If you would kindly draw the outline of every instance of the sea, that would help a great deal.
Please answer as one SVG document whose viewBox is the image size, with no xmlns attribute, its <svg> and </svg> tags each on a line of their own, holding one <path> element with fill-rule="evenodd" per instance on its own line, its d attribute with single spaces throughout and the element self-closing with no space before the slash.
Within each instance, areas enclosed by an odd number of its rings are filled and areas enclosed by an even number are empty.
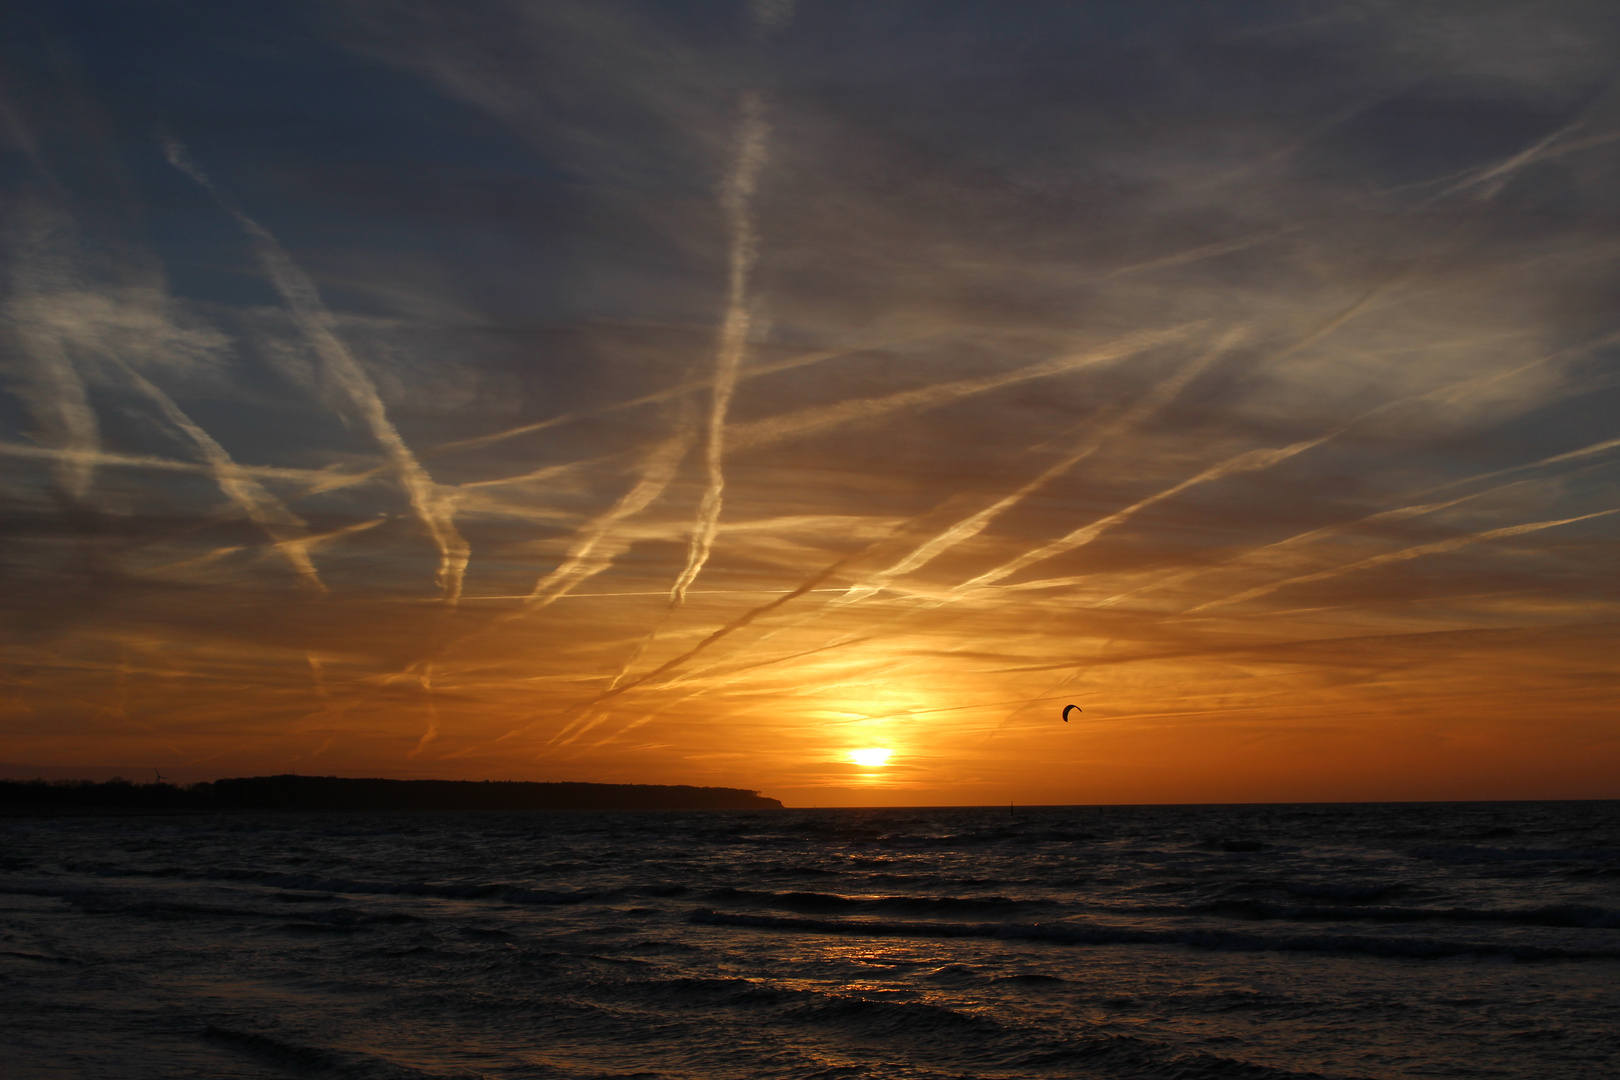
<svg viewBox="0 0 1620 1080">
<path fill-rule="evenodd" d="M 799 810 L 583 813 L 463 813 L 17 818 L 0 821 L 0 1071 L 11 1080 L 42 1078 L 829 1078 L 1438 1078 L 1620 1078 L 1620 802 Z"/>
</svg>

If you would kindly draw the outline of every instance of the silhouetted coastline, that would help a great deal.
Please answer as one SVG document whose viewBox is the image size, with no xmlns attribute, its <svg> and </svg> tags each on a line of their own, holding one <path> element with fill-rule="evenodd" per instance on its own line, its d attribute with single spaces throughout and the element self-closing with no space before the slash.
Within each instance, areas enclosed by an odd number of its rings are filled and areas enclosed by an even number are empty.
<svg viewBox="0 0 1620 1080">
<path fill-rule="evenodd" d="M 280 775 L 224 779 L 186 786 L 163 782 L 140 784 L 120 779 L 105 781 L 0 781 L 0 812 L 11 815 L 266 812 L 660 810 L 781 809 L 781 802 L 752 791 L 733 788 L 564 782 L 409 780 Z"/>
</svg>

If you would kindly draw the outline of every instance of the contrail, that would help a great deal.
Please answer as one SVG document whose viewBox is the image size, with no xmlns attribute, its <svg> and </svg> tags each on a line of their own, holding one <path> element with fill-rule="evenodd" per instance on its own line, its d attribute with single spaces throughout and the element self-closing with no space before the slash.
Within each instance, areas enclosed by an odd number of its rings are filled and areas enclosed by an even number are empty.
<svg viewBox="0 0 1620 1080">
<path fill-rule="evenodd" d="M 1124 266 L 1091 278 L 1081 280 L 1078 284 L 1095 284 L 1130 275 L 1192 263 L 1257 246 L 1299 230 L 1303 227 L 1295 225 L 1279 228 L 1234 240 L 1223 241 L 1204 245 L 1159 258 Z"/>
<path fill-rule="evenodd" d="M 609 734 L 575 754 L 575 758 L 583 756 L 651 721 L 661 714 L 703 695 L 707 690 L 700 689 L 677 699 L 658 706 L 629 724 Z M 589 728 L 578 733 L 562 745 L 567 745 L 586 734 Z"/>
<path fill-rule="evenodd" d="M 1135 353 L 1183 336 L 1202 322 L 1196 322 L 1168 330 L 1137 333 L 1089 352 L 1053 358 L 1009 373 L 951 382 L 874 398 L 843 402 L 731 427 L 730 443 L 734 447 L 758 446 L 909 408 L 930 407 L 1029 379 L 1056 375 Z M 613 681 L 615 689 L 638 660 L 660 627 L 656 626 L 626 661 Z M 672 608 L 679 602 L 672 596 Z"/>
<path fill-rule="evenodd" d="M 1545 156 L 1553 145 L 1569 134 L 1585 126 L 1585 121 L 1578 119 L 1547 135 L 1520 152 L 1498 163 L 1474 172 L 1461 181 L 1430 197 L 1423 206 L 1484 184 L 1484 188 L 1473 196 L 1479 201 L 1488 201 L 1502 190 L 1515 172 Z"/>
<path fill-rule="evenodd" d="M 675 477 L 695 438 L 693 426 L 684 420 L 674 434 L 657 445 L 643 460 L 638 481 L 610 508 L 582 528 L 562 563 L 555 570 L 539 579 L 522 607 L 525 613 L 546 607 L 584 580 L 607 569 L 629 543 L 613 540 L 615 529 L 624 520 L 642 511 L 664 492 Z"/>
<path fill-rule="evenodd" d="M 685 382 L 632 399 L 594 409 L 568 413 L 537 422 L 482 435 L 440 444 L 424 452 L 422 456 L 428 458 L 474 449 L 576 421 L 628 410 L 713 388 L 712 378 Z M 920 334 L 894 339 L 886 339 L 874 344 L 822 350 L 770 363 L 753 365 L 742 368 L 737 372 L 737 381 L 743 381 L 865 351 L 901 341 L 933 335 Z"/>
<path fill-rule="evenodd" d="M 668 591 L 663 589 L 653 590 L 588 593 L 571 592 L 567 594 L 570 599 L 595 598 L 668 596 Z M 792 591 L 787 589 L 707 589 L 703 590 L 692 590 L 688 595 L 775 595 Z M 461 597 L 465 601 L 488 600 L 507 600 L 528 599 L 530 594 L 512 594 L 508 595 L 474 595 Z M 824 592 L 843 592 L 843 589 L 825 589 L 813 591 Z"/>
<path fill-rule="evenodd" d="M 1234 329 L 1221 337 L 1216 345 L 1161 383 L 1113 420 L 1084 438 L 1075 450 L 1014 491 L 987 507 L 952 525 L 916 548 L 894 565 L 868 577 L 832 603 L 836 605 L 851 603 L 875 594 L 896 578 L 912 572 L 951 548 L 978 535 L 998 516 L 1090 456 L 1106 442 L 1131 430 L 1173 398 L 1194 378 L 1241 339 L 1244 332 Z"/>
<path fill-rule="evenodd" d="M 169 395 L 120 359 L 117 364 L 131 381 L 154 402 L 165 418 L 193 442 L 221 491 L 255 524 L 260 527 L 291 566 L 303 587 L 322 593 L 328 592 L 309 556 L 307 525 L 254 479 L 244 474 L 224 448 L 179 408 Z"/>
<path fill-rule="evenodd" d="M 1402 282 L 1415 271 L 1418 259 L 1391 272 L 1344 308 L 1329 316 L 1299 339 L 1269 359 L 1273 363 L 1290 357 L 1331 334 L 1343 325 L 1361 314 L 1383 295 Z"/>
<path fill-rule="evenodd" d="M 1352 521 L 1323 526 L 1238 555 L 1220 564 L 1177 572 L 1124 593 L 1109 597 L 1092 605 L 1098 608 L 1110 606 L 1145 592 L 1175 586 L 1203 575 L 1240 566 L 1268 553 L 1277 554 L 1347 531 L 1369 525 L 1380 524 L 1438 512 L 1471 500 L 1500 492 L 1529 481 L 1521 480 L 1485 489 L 1444 501 L 1410 505 L 1374 513 Z M 1457 486 L 1514 472 L 1592 456 L 1620 445 L 1618 438 L 1527 464 L 1458 480 L 1429 491 Z M 1052 579 L 1046 582 L 1035 582 L 1009 588 L 1015 589 L 1037 586 L 1051 587 L 1079 583 L 1080 579 Z"/>
<path fill-rule="evenodd" d="M 1620 80 L 1612 79 L 1605 87 L 1590 96 L 1571 120 L 1517 153 L 1497 163 L 1463 173 L 1461 180 L 1419 204 L 1420 210 L 1439 200 L 1475 187 L 1484 187 L 1472 197 L 1478 202 L 1490 201 L 1503 190 L 1516 172 L 1537 161 L 1608 142 L 1620 137 L 1620 133 L 1610 132 L 1572 142 L 1565 141 L 1567 136 L 1589 125 L 1606 98 L 1612 101 Z"/>
<path fill-rule="evenodd" d="M 1449 482 L 1421 493 L 1425 494 L 1464 484 L 1509 474 L 1514 472 L 1523 471 L 1597 455 L 1620 446 L 1620 438 L 1614 438 L 1532 462 Z"/>
<path fill-rule="evenodd" d="M 453 502 L 438 493 L 435 483 L 418 462 L 387 415 L 384 404 L 362 366 L 336 334 L 333 317 L 321 300 L 316 286 L 267 229 L 226 199 L 191 161 L 179 141 L 165 139 L 168 162 L 198 183 L 220 207 L 233 216 L 251 239 L 258 260 L 314 352 L 331 384 L 343 393 L 389 461 L 413 509 L 441 556 L 436 580 L 446 601 L 453 604 L 459 595 L 471 550 L 453 523 Z"/>
<path fill-rule="evenodd" d="M 463 644 L 468 639 L 547 607 L 568 594 L 580 583 L 610 568 L 614 559 L 632 544 L 636 538 L 622 535 L 621 523 L 642 511 L 664 493 L 675 478 L 696 437 L 696 428 L 689 416 L 682 414 L 673 434 L 656 445 L 641 461 L 637 482 L 607 510 L 581 527 L 563 560 L 554 570 L 539 579 L 518 610 L 498 617 L 491 625 L 462 639 Z M 460 756 L 476 748 L 469 748 L 451 756 Z"/>
<path fill-rule="evenodd" d="M 655 689 L 668 689 L 690 684 L 699 680 L 714 680 L 730 677 L 743 672 L 789 662 L 874 640 L 872 635 L 861 633 L 850 633 L 820 646 L 747 663 L 727 665 L 721 661 L 707 667 L 697 668 L 681 673 L 658 685 Z M 892 671 L 892 667 L 886 665 L 879 670 L 887 672 Z"/>
<path fill-rule="evenodd" d="M 204 565 L 245 549 L 243 545 L 228 545 L 211 550 L 201 555 L 169 563 L 147 568 L 142 572 L 147 573 L 162 573 Z"/>
<path fill-rule="evenodd" d="M 100 442 L 99 422 L 88 398 L 87 388 L 61 338 L 41 311 L 45 298 L 36 279 L 43 269 L 47 278 L 65 276 L 65 270 L 34 267 L 34 273 L 23 273 L 20 265 L 11 276 L 15 296 L 4 309 L 23 351 L 33 361 L 20 394 L 28 403 L 40 441 L 60 452 L 55 470 L 58 486 L 74 500 L 83 500 L 88 493 Z M 64 231 L 64 226 L 38 210 L 23 215 L 25 237 L 20 245 L 32 250 L 36 257 L 49 247 L 51 233 Z"/>
<path fill-rule="evenodd" d="M 429 725 L 414 748 L 407 756 L 407 760 L 415 759 L 439 734 L 440 720 L 437 704 L 433 697 L 432 674 L 432 667 L 430 663 L 422 668 L 418 676 L 419 684 L 424 696 L 429 716 Z"/>
<path fill-rule="evenodd" d="M 149 455 L 128 454 L 102 450 L 95 450 L 82 454 L 83 459 L 93 466 L 111 466 L 199 474 L 212 474 L 208 464 Z M 341 486 L 367 478 L 367 474 L 336 472 L 330 469 L 311 469 L 239 464 L 235 467 L 244 476 L 291 481 L 319 485 L 335 480 L 334 486 Z M 78 458 L 82 455 L 55 447 L 46 447 L 0 441 L 0 455 L 51 459 Z"/>
<path fill-rule="evenodd" d="M 311 681 L 312 691 L 324 708 L 331 705 L 331 698 L 326 686 L 322 661 L 316 653 L 310 650 L 306 650 L 306 658 L 311 671 Z"/>
<path fill-rule="evenodd" d="M 735 675 L 743 672 L 803 658 L 867 641 L 869 637 L 850 634 L 843 638 L 815 648 L 751 663 L 726 667 L 720 664 L 683 673 L 657 685 L 655 689 L 666 690 L 706 678 Z M 599 708 L 593 708 L 567 725 L 543 745 L 542 752 L 554 744 L 569 745 L 609 719 L 609 715 Z M 626 663 L 607 689 L 614 690 L 625 677 L 631 664 Z M 608 736 L 589 749 L 602 745 L 631 728 L 626 728 Z M 704 687 L 694 692 L 682 701 L 710 692 L 710 688 Z M 634 727 L 651 719 L 651 715 L 629 726 Z M 643 639 L 642 648 L 637 654 L 644 650 L 647 639 Z M 835 590 L 809 590 L 814 591 L 839 591 Z"/>
<path fill-rule="evenodd" d="M 311 533 L 289 540 L 276 542 L 273 546 L 280 548 L 295 547 L 305 552 L 316 551 L 339 539 L 372 529 L 384 523 L 387 519 L 386 515 L 381 515 L 356 522 L 319 533 Z"/>
<path fill-rule="evenodd" d="M 763 605 L 750 609 L 708 635 L 691 648 L 640 676 L 627 680 L 564 712 L 563 716 L 589 713 L 606 701 L 624 694 L 681 666 L 713 645 L 799 597 L 812 591 L 856 561 L 870 552 L 872 544 L 860 551 L 840 558 L 809 577 L 792 590 Z M 495 738 L 492 742 L 497 743 L 519 736 L 541 723 L 543 719 L 537 719 Z M 480 747 L 470 747 L 451 756 L 465 756 Z M 577 726 L 577 719 L 568 729 Z"/>
<path fill-rule="evenodd" d="M 61 463 L 83 460 L 94 466 L 116 466 L 207 475 L 210 470 L 206 464 L 148 455 L 127 454 L 100 450 L 81 452 L 54 446 L 40 446 L 22 443 L 0 442 L 0 454 L 8 456 L 51 459 Z M 293 474 L 302 479 L 315 475 L 313 470 L 278 470 L 273 471 Z M 246 471 L 263 476 L 265 470 L 250 467 Z"/>
<path fill-rule="evenodd" d="M 1326 579 L 1394 562 L 1404 561 L 1430 554 L 1446 553 L 1473 544 L 1532 532 L 1615 513 L 1620 511 L 1612 509 L 1570 518 L 1529 523 L 1490 530 L 1408 548 L 1365 559 L 1346 565 L 1250 589 L 1228 597 L 1207 602 L 1188 609 L 1187 614 L 1257 598 L 1289 586 Z"/>
<path fill-rule="evenodd" d="M 1034 550 L 1021 555 L 954 588 L 951 593 L 959 596 L 973 589 L 993 584 L 1029 566 L 1086 545 L 1108 530 L 1122 523 L 1139 512 L 1197 485 L 1215 481 L 1235 474 L 1268 468 L 1330 440 L 1346 429 L 1341 426 L 1326 434 L 1278 448 L 1252 450 L 1238 454 L 1168 488 Z"/>
<path fill-rule="evenodd" d="M 835 403 L 730 426 L 727 438 L 729 445 L 737 450 L 809 435 L 848 423 L 874 419 L 902 409 L 936 407 L 956 400 L 1032 379 L 1054 376 L 1134 354 L 1183 337 L 1201 323 L 1194 322 L 1172 329 L 1131 334 L 1090 351 L 1051 358 L 1010 372 L 943 383 L 877 397 Z"/>
<path fill-rule="evenodd" d="M 842 558 L 819 571 L 796 588 L 772 601 L 744 613 L 710 634 L 689 649 L 642 676 L 628 681 L 614 689 L 603 693 L 594 704 L 611 697 L 620 695 L 681 666 L 717 642 L 799 597 L 808 593 L 843 569 L 859 555 Z"/>
<path fill-rule="evenodd" d="M 495 478 L 488 480 L 464 482 L 456 486 L 462 490 L 468 490 L 548 480 L 578 470 L 606 463 L 624 455 L 620 452 L 562 464 L 542 467 L 525 474 Z"/>
<path fill-rule="evenodd" d="M 1124 593 L 1109 597 L 1092 605 L 1097 608 L 1108 607 L 1145 592 L 1174 586 L 1207 574 L 1235 568 L 1270 554 L 1275 556 L 1335 535 L 1365 526 L 1399 521 L 1444 510 L 1469 500 L 1503 490 L 1514 485 L 1508 484 L 1442 502 L 1410 505 L 1374 513 L 1355 520 L 1319 527 L 1243 553 L 1217 565 L 1195 568 L 1173 574 Z"/>
<path fill-rule="evenodd" d="M 951 590 L 950 595 L 958 597 L 973 588 L 992 584 L 1030 565 L 1089 543 L 1102 533 L 1144 509 L 1197 484 L 1214 481 L 1236 473 L 1268 468 L 1297 454 L 1335 438 L 1356 425 L 1378 414 L 1424 399 L 1459 400 L 1466 392 L 1487 386 L 1546 363 L 1566 353 L 1560 352 L 1541 357 L 1504 372 L 1487 374 L 1386 402 L 1366 411 L 1319 437 L 1274 450 L 1256 450 L 1237 455 L 1176 485 L 1013 560 Z M 1370 301 L 1371 293 L 1329 322 L 1335 326 Z M 1308 335 L 1305 341 L 1318 339 L 1327 330 L 1320 328 Z M 1302 342 L 1288 349 L 1284 355 L 1297 351 Z M 1375 294 L 1387 286 L 1387 281 L 1374 289 Z M 1043 587 L 1047 583 L 1029 583 Z"/>
<path fill-rule="evenodd" d="M 764 101 L 756 91 L 743 94 L 734 158 L 722 191 L 721 202 L 731 234 L 728 299 L 717 351 L 705 445 L 706 488 L 700 502 L 689 543 L 687 562 L 670 592 L 671 605 L 679 605 L 709 557 L 721 509 L 725 484 L 723 462 L 727 411 L 734 392 L 751 325 L 749 283 L 758 258 L 758 239 L 754 224 L 752 203 L 760 172 L 766 160 L 769 129 L 764 117 Z"/>
</svg>

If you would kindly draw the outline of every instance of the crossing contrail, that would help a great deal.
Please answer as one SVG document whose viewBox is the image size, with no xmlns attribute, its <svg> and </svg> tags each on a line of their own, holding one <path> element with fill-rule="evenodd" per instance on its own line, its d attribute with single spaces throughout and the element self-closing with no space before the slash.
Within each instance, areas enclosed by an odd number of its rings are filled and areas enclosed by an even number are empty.
<svg viewBox="0 0 1620 1080">
<path fill-rule="evenodd" d="M 307 524 L 253 478 L 243 473 L 226 450 L 179 408 L 168 394 L 120 360 L 118 365 L 135 386 L 152 399 L 164 417 L 191 441 L 203 458 L 220 490 L 256 525 L 267 535 L 298 576 L 300 586 L 323 593 L 328 591 L 318 574 L 309 555 Z"/>
<path fill-rule="evenodd" d="M 838 605 L 854 602 L 879 592 L 896 578 L 920 568 L 944 552 L 978 535 L 1001 514 L 1090 456 L 1103 445 L 1133 429 L 1173 398 L 1194 378 L 1241 339 L 1243 331 L 1233 330 L 1222 336 L 1214 347 L 1206 351 L 1171 377 L 1163 381 L 1117 417 L 1085 436 L 1074 450 L 1014 491 L 974 514 L 955 523 L 919 546 L 895 564 L 868 577 L 832 603 Z"/>
<path fill-rule="evenodd" d="M 1187 614 L 1257 598 L 1290 586 L 1328 579 L 1390 563 L 1403 561 L 1431 554 L 1447 553 L 1473 544 L 1532 532 L 1616 513 L 1620 510 L 1606 510 L 1569 518 L 1536 522 L 1484 531 L 1382 554 L 1345 565 L 1260 586 L 1223 598 L 1206 602 L 1189 609 Z"/>
<path fill-rule="evenodd" d="M 643 461 L 637 482 L 606 511 L 580 529 L 562 564 L 538 580 L 523 605 L 524 612 L 542 609 L 570 591 L 578 584 L 607 569 L 615 558 L 629 545 L 629 541 L 616 535 L 617 528 L 622 522 L 643 510 L 662 494 L 672 481 L 692 445 L 695 435 L 691 425 L 683 422 L 675 433 L 657 444 Z"/>
<path fill-rule="evenodd" d="M 1419 401 L 1434 400 L 1454 402 L 1513 376 L 1547 364 L 1571 351 L 1567 350 L 1537 358 L 1508 370 L 1478 376 L 1388 401 L 1362 413 L 1321 436 L 1272 450 L 1254 450 L 1239 454 L 1144 500 L 1125 508 L 953 588 L 948 595 L 957 598 L 975 588 L 990 585 L 1033 564 L 1088 544 L 1102 534 L 1135 514 L 1190 487 L 1239 473 L 1268 468 L 1334 438 L 1373 417 Z M 1342 324 L 1348 312 L 1365 305 L 1366 297 L 1330 321 L 1334 325 Z M 1319 339 L 1325 331 L 1321 327 L 1306 336 L 1306 341 Z M 1047 587 L 1055 582 L 1032 582 L 1027 587 Z M 1294 344 L 1284 355 L 1297 351 L 1301 343 Z M 1388 282 L 1373 291 L 1381 291 Z"/>
<path fill-rule="evenodd" d="M 20 215 L 23 235 L 19 247 L 35 257 L 17 261 L 10 278 L 14 294 L 4 307 L 6 319 L 31 365 L 24 370 L 19 389 L 36 427 L 36 438 L 59 453 L 55 461 L 56 482 L 62 491 L 75 500 L 83 500 L 88 493 L 101 443 L 99 421 L 90 402 L 86 385 L 62 338 L 61 329 L 48 315 L 48 288 L 52 281 L 69 276 L 63 267 L 36 265 L 49 257 L 52 241 L 69 228 L 60 215 L 33 206 Z"/>
<path fill-rule="evenodd" d="M 1064 374 L 1134 354 L 1182 338 L 1202 323 L 1196 322 L 1169 329 L 1134 333 L 1090 350 L 1055 357 L 1008 372 L 946 382 L 880 396 L 845 401 L 732 425 L 727 436 L 728 445 L 736 449 L 752 448 L 814 434 L 845 424 L 875 419 L 901 410 L 930 408 L 1025 381 Z"/>
<path fill-rule="evenodd" d="M 800 597 L 814 591 L 849 566 L 870 553 L 875 545 L 869 545 L 860 551 L 840 558 L 817 571 L 791 590 L 762 605 L 750 609 L 709 634 L 690 648 L 642 675 L 628 679 L 565 711 L 562 715 L 575 717 L 569 728 L 577 726 L 580 717 L 596 710 L 602 703 L 620 696 L 677 669 L 725 638 Z M 482 745 L 488 745 L 514 738 L 531 730 L 547 718 L 541 718 L 522 725 Z M 464 756 L 482 747 L 474 746 L 457 752 L 454 756 Z"/>
<path fill-rule="evenodd" d="M 958 595 L 995 583 L 1029 566 L 1087 545 L 1107 531 L 1146 509 L 1192 487 L 1241 473 L 1266 469 L 1326 442 L 1344 431 L 1342 427 L 1326 434 L 1278 448 L 1258 449 L 1238 454 L 1174 485 L 1040 547 L 1017 557 L 956 587 L 951 592 Z"/>
<path fill-rule="evenodd" d="M 728 296 L 716 358 L 704 452 L 707 481 L 690 537 L 687 562 L 671 589 L 671 605 L 679 605 L 709 557 L 722 505 L 725 485 L 723 466 L 727 415 L 751 328 L 749 285 L 759 252 L 752 205 L 760 172 L 766 160 L 769 131 L 761 95 L 750 91 L 743 95 L 734 158 L 722 191 L 721 203 L 730 232 Z"/>
<path fill-rule="evenodd" d="M 1450 482 L 1427 490 L 1423 494 L 1509 474 L 1577 460 L 1598 455 L 1620 446 L 1620 438 L 1613 438 L 1570 451 L 1536 460 L 1531 462 Z"/>
<path fill-rule="evenodd" d="M 739 121 L 731 164 L 721 191 L 721 205 L 730 235 L 727 304 L 718 342 L 704 450 L 707 481 L 689 539 L 687 561 L 670 590 L 670 607 L 679 606 L 709 559 L 723 503 L 726 418 L 748 342 L 752 321 L 750 283 L 758 259 L 759 243 L 753 205 L 760 174 L 767 160 L 770 129 L 765 117 L 765 98 L 758 90 L 747 90 L 741 95 Z M 793 16 L 794 0 L 753 0 L 750 9 L 755 37 L 761 39 L 786 26 Z"/>
<path fill-rule="evenodd" d="M 423 452 L 422 458 L 434 458 L 448 454 L 476 449 L 558 426 L 662 402 L 714 387 L 714 380 L 710 378 L 684 382 L 671 387 L 605 406 L 563 414 L 540 421 L 486 434 L 439 444 Z M 903 341 L 932 335 L 920 334 L 883 339 L 874 343 L 820 350 L 776 361 L 742 367 L 735 378 L 740 382 L 828 360 L 847 356 Z"/>
<path fill-rule="evenodd" d="M 446 601 L 453 604 L 459 596 L 471 549 L 455 527 L 453 501 L 442 495 L 395 428 L 369 375 L 336 333 L 335 320 L 321 299 L 317 287 L 268 230 L 224 197 L 187 155 L 183 145 L 169 138 L 164 144 L 170 163 L 198 183 L 249 235 L 259 262 L 316 356 L 330 384 L 341 392 L 389 461 L 415 513 L 431 537 L 440 556 L 436 580 Z"/>
<path fill-rule="evenodd" d="M 1441 502 L 1411 505 L 1378 512 L 1355 520 L 1319 527 L 1240 554 L 1216 565 L 1199 567 L 1171 574 L 1135 589 L 1106 598 L 1090 606 L 1100 608 L 1109 607 L 1146 592 L 1173 587 L 1207 574 L 1236 568 L 1268 556 L 1284 556 L 1289 552 L 1327 538 L 1366 526 L 1384 524 L 1438 512 L 1470 500 L 1514 486 L 1510 484 Z"/>
</svg>

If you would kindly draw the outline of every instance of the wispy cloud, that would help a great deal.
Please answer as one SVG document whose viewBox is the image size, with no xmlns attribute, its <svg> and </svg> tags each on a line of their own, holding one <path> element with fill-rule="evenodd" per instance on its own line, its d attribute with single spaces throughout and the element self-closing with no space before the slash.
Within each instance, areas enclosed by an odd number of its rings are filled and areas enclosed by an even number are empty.
<svg viewBox="0 0 1620 1080">
<path fill-rule="evenodd" d="M 1101 20 L 1072 5 L 810 5 L 744 0 L 711 11 L 626 0 L 337 2 L 212 15 L 206 36 L 158 5 L 140 42 L 88 37 L 83 21 L 1 17 L 78 64 L 16 66 L 0 99 L 0 375 L 1 674 L 21 756 L 40 762 L 189 761 L 228 773 L 282 770 L 743 785 L 807 802 L 994 802 L 1011 789 L 1054 801 L 1603 795 L 1569 750 L 1613 712 L 1591 680 L 1615 649 L 1616 602 L 1594 583 L 1614 538 L 1615 251 L 1616 24 L 1594 0 L 1451 13 L 1384 3 L 1326 19 L 1247 9 L 1181 22 L 1138 4 Z M 1387 761 L 1425 762 L 1467 719 L 1469 749 L 1412 790 Z M 858 781 L 835 763 L 853 746 L 890 747 L 894 769 Z M 1508 704 L 1558 701 L 1527 741 Z M 1514 755 L 1532 743 L 1550 755 L 1536 791 Z M 142 117 L 161 117 L 189 143 L 155 141 Z"/>
<path fill-rule="evenodd" d="M 171 137 L 164 143 L 169 162 L 203 187 L 241 226 L 251 239 L 258 259 L 320 363 L 323 374 L 360 419 L 389 461 L 417 516 L 440 552 L 436 580 L 446 600 L 453 603 L 459 596 L 469 556 L 469 545 L 455 528 L 453 500 L 445 497 L 417 460 L 387 415 L 387 410 L 365 370 L 337 334 L 333 317 L 322 301 L 314 283 L 266 229 L 224 197 L 206 175 L 189 159 L 183 146 Z"/>
<path fill-rule="evenodd" d="M 739 450 L 805 437 L 849 424 L 872 421 L 897 412 L 929 409 L 1031 380 L 1047 378 L 1114 361 L 1188 336 L 1191 325 L 1128 335 L 1106 345 L 1038 362 L 1009 372 L 939 383 L 914 389 L 806 409 L 734 425 L 727 438 L 730 445 Z"/>
<path fill-rule="evenodd" d="M 1112 419 L 1085 433 L 1073 450 L 1032 479 L 985 508 L 953 524 L 914 549 L 898 562 L 852 587 L 837 603 L 855 602 L 880 591 L 896 578 L 921 568 L 940 554 L 978 535 L 1000 515 L 1095 453 L 1097 449 L 1134 428 L 1182 391 L 1189 382 L 1241 339 L 1242 331 L 1234 330 L 1223 335 L 1215 346 L 1185 365 L 1174 376 L 1159 383 L 1139 400 Z"/>
<path fill-rule="evenodd" d="M 749 284 L 758 256 L 759 240 L 754 222 L 752 202 L 767 155 L 768 128 L 763 97 L 755 91 L 743 94 L 734 158 L 723 187 L 721 200 L 731 237 L 726 308 L 720 331 L 704 447 L 707 482 L 692 530 L 686 563 L 671 589 L 671 604 L 679 604 L 709 558 L 722 507 L 725 482 L 723 465 L 727 414 L 747 345 L 751 324 Z M 760 6 L 761 22 L 775 15 L 776 7 Z"/>
<path fill-rule="evenodd" d="M 695 426 L 688 418 L 682 418 L 673 433 L 653 447 L 640 462 L 634 484 L 603 513 L 580 528 L 562 563 L 555 569 L 538 580 L 525 601 L 525 611 L 534 611 L 546 607 L 584 581 L 608 568 L 616 557 L 629 547 L 633 539 L 620 534 L 620 525 L 646 509 L 666 491 L 691 448 L 696 437 Z"/>
<path fill-rule="evenodd" d="M 1501 527 L 1415 546 L 1367 558 L 1345 565 L 1255 587 L 1230 596 L 1205 602 L 1190 609 L 1188 614 L 1258 598 L 1288 587 L 1324 580 L 1392 563 L 1405 561 L 1428 555 L 1449 553 L 1473 544 L 1522 535 L 1558 526 L 1605 516 L 1620 511 L 1606 510 L 1574 517 Z"/>
</svg>

